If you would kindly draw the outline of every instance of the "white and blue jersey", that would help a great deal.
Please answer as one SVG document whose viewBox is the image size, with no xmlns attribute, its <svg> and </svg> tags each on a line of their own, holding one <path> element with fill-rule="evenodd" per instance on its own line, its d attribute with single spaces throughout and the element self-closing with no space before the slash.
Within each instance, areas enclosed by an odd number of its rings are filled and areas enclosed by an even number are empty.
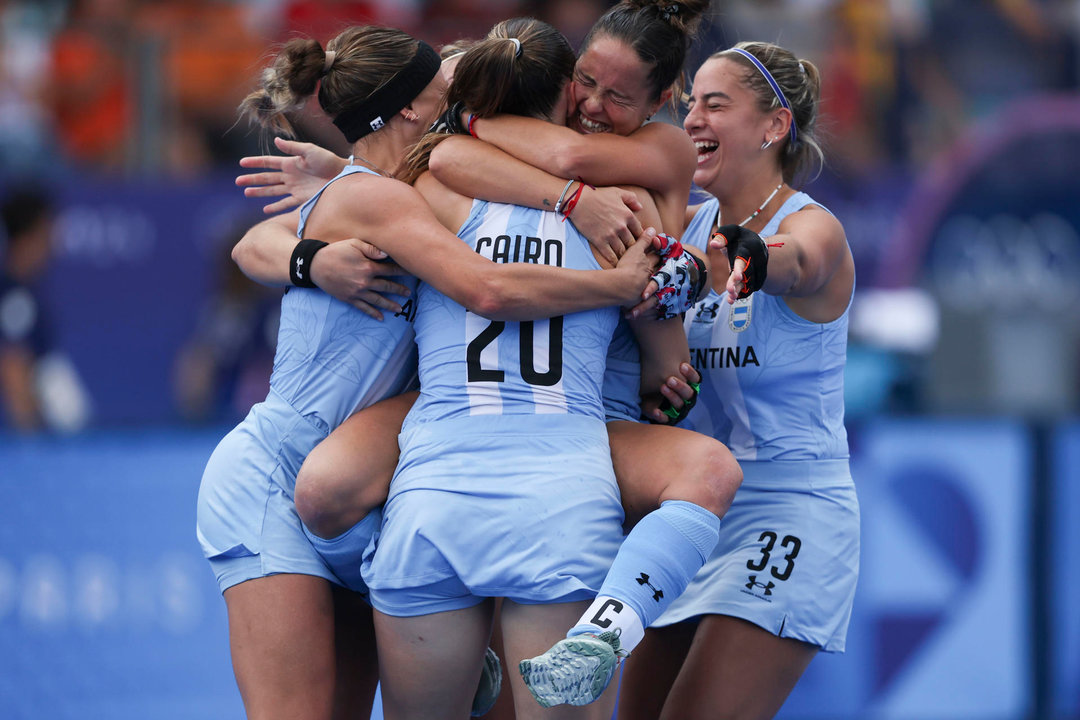
<svg viewBox="0 0 1080 720">
<path fill-rule="evenodd" d="M 730 305 L 724 295 L 713 290 L 686 315 L 685 324 L 693 366 L 702 374 L 700 397 L 684 426 L 725 442 L 741 465 L 745 478 L 720 526 L 720 540 L 712 556 L 683 593 L 654 625 L 662 626 L 710 613 L 741 617 L 777 635 L 812 643 L 827 651 L 843 651 L 858 572 L 859 540 L 859 508 L 848 464 L 849 455 L 844 424 L 843 379 L 847 343 L 848 311 L 832 322 L 814 323 L 795 314 L 782 297 L 757 292 Z M 714 198 L 698 209 L 681 242 L 706 250 L 719 204 Z M 774 236 L 783 218 L 809 205 L 819 205 L 803 192 L 790 196 L 759 235 Z"/>
<path fill-rule="evenodd" d="M 633 331 L 626 319 L 621 317 L 608 350 L 603 387 L 603 398 L 606 417 L 607 421 L 622 420 L 637 422 L 642 422 L 640 383 L 641 377 L 640 347 Z"/>
<path fill-rule="evenodd" d="M 364 573 L 374 607 L 389 615 L 418 615 L 470 606 L 485 596 L 502 596 L 529 604 L 591 598 L 599 587 L 622 538 L 622 512 L 610 458 L 601 394 L 606 353 L 619 312 L 615 307 L 531 322 L 493 321 L 474 314 L 426 284 L 420 284 L 416 322 L 421 393 L 405 421 L 399 441 L 402 455 L 390 489 L 377 548 L 365 558 Z M 497 263 L 530 262 L 576 269 L 600 269 L 585 238 L 553 212 L 474 200 L 469 217 L 457 234 L 476 252 Z"/>
<path fill-rule="evenodd" d="M 308 542 L 292 503 L 296 475 L 307 454 L 354 411 L 407 390 L 414 384 L 416 368 L 412 300 L 394 298 L 405 306 L 402 313 L 378 321 L 319 289 L 289 288 L 282 301 L 280 327 L 269 393 L 265 401 L 255 405 L 244 420 L 221 441 L 205 469 L 199 494 L 197 532 L 205 555 L 211 562 L 222 590 L 248 579 L 276 573 L 306 573 L 337 581 Z M 298 237 L 303 237 L 307 219 L 326 187 L 340 178 L 370 169 L 350 165 L 301 208 Z M 398 278 L 398 282 L 415 289 L 416 279 Z"/>
<path fill-rule="evenodd" d="M 405 423 L 434 421 L 471 415 L 578 414 L 604 419 L 599 399 L 605 363 L 604 358 L 618 315 L 615 307 L 529 322 L 492 321 L 475 314 L 423 283 L 417 294 L 422 311 L 416 318 L 417 343 L 420 354 L 420 397 Z M 498 263 L 523 262 L 579 269 L 600 269 L 588 244 L 569 223 L 560 222 L 553 214 L 523 207 L 477 201 L 458 235 L 479 254 Z"/>
<path fill-rule="evenodd" d="M 830 323 L 815 323 L 799 317 L 788 306 L 783 297 L 757 292 L 730 305 L 725 295 L 712 290 L 686 315 L 685 322 L 692 363 L 703 377 L 700 400 L 686 420 L 685 427 L 714 437 L 727 445 L 738 461 L 847 459 L 849 455 L 844 420 L 843 376 L 847 350 L 848 312 Z M 689 224 L 682 242 L 706 251 L 717 209 L 715 198 L 704 205 Z M 785 216 L 815 202 L 803 192 L 789 198 L 759 235 L 772 236 Z"/>
</svg>

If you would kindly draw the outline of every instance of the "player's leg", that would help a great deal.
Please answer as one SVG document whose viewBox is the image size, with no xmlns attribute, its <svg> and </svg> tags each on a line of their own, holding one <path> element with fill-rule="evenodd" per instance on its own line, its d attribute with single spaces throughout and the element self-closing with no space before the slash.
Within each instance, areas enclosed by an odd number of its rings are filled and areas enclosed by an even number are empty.
<svg viewBox="0 0 1080 720">
<path fill-rule="evenodd" d="M 818 651 L 816 646 L 788 638 L 779 637 L 747 621 L 729 616 L 712 615 L 702 618 L 682 668 L 669 693 L 660 720 L 702 720 L 720 717 L 735 720 L 767 720 L 776 714 Z M 644 656 L 644 669 L 663 659 Z"/>
<path fill-rule="evenodd" d="M 612 421 L 607 424 L 613 463 L 629 528 L 668 500 L 686 501 L 697 505 L 720 517 L 725 514 L 742 479 L 742 472 L 730 451 L 720 442 L 710 437 L 678 427 L 621 421 Z"/>
<path fill-rule="evenodd" d="M 696 622 L 685 622 L 670 626 L 648 629 L 643 640 L 624 665 L 619 691 L 618 720 L 655 720 L 659 718 L 670 690 L 681 670 L 690 648 L 696 629 Z"/>
<path fill-rule="evenodd" d="M 490 637 L 493 601 L 487 600 L 471 607 L 411 617 L 396 617 L 376 611 L 375 618 L 384 713 L 387 720 L 458 720 L 469 715 L 476 687 L 480 680 L 482 659 Z"/>
<path fill-rule="evenodd" d="M 577 702 L 580 696 L 602 686 L 594 680 L 592 662 L 581 662 L 581 655 L 610 654 L 595 642 L 595 637 L 611 645 L 611 653 L 622 657 L 634 650 L 649 625 L 679 596 L 708 558 L 719 538 L 720 516 L 726 512 L 743 475 L 728 449 L 710 437 L 677 428 L 616 421 L 608 423 L 611 452 L 623 499 L 631 514 L 647 513 L 625 539 L 594 601 L 562 640 L 541 656 L 530 659 L 530 668 L 543 684 L 526 679 L 535 692 L 548 703 Z M 558 677 L 558 683 L 546 682 L 548 677 Z"/>
<path fill-rule="evenodd" d="M 516 666 L 506 661 L 507 655 L 503 644 L 501 613 L 502 599 L 496 599 L 492 636 L 490 642 L 490 649 L 497 654 L 501 661 L 501 677 L 500 684 L 501 690 L 494 705 L 483 717 L 487 720 L 515 720 L 515 714 L 513 694 L 510 690 L 512 681 L 511 676 L 518 675 Z"/>
<path fill-rule="evenodd" d="M 277 574 L 245 581 L 225 590 L 224 595 L 228 610 L 230 642 L 234 672 L 249 720 L 330 720 L 333 716 L 336 669 L 334 647 L 334 605 L 329 581 L 314 576 L 294 574 Z"/>
<path fill-rule="evenodd" d="M 351 415 L 309 454 L 298 474 L 295 493 L 297 511 L 308 530 L 319 538 L 330 539 L 340 536 L 362 520 L 370 511 L 384 503 L 398 458 L 397 438 L 403 421 L 418 394 L 410 392 L 384 400 Z"/>
<path fill-rule="evenodd" d="M 546 649 L 563 636 L 565 629 L 586 608 L 587 601 L 536 605 L 522 604 L 503 599 L 501 618 L 505 655 L 503 664 L 512 669 L 509 673 L 517 720 L 554 720 L 558 719 L 605 720 L 611 717 L 616 699 L 616 690 L 611 686 L 596 702 L 583 706 L 560 705 L 544 709 L 530 692 L 520 673 L 513 671 L 523 659 L 531 658 Z"/>
<path fill-rule="evenodd" d="M 335 649 L 337 677 L 340 681 L 335 684 L 334 715 L 335 720 L 349 720 L 360 717 L 367 718 L 373 705 L 378 683 L 378 660 L 372 610 L 361 595 L 338 586 L 332 586 L 335 615 Z"/>
</svg>

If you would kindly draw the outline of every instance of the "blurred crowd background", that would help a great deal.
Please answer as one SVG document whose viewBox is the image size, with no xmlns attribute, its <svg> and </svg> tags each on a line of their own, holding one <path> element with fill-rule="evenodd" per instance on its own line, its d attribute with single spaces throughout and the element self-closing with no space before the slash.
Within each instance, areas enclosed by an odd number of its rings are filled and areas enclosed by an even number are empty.
<svg viewBox="0 0 1080 720">
<path fill-rule="evenodd" d="M 860 271 L 849 377 L 851 417 L 880 412 L 1003 412 L 1050 418 L 1077 411 L 1080 400 L 1080 339 L 1075 301 L 1080 294 L 1080 222 L 1075 209 L 1079 168 L 1080 3 L 1075 0 L 716 0 L 691 54 L 689 73 L 711 52 L 747 38 L 785 44 L 822 68 L 828 166 L 808 188 L 844 220 Z M 301 33 L 325 40 L 346 24 L 379 23 L 402 27 L 436 44 L 481 35 L 500 18 L 528 13 L 549 20 L 577 44 L 610 2 L 599 0 L 3 0 L 0 4 L 0 192 L 41 194 L 43 222 L 51 221 L 51 256 L 14 272 L 38 283 L 40 307 L 68 303 L 72 288 L 114 273 L 152 289 L 179 281 L 187 291 L 171 298 L 117 292 L 116 301 L 176 325 L 159 337 L 128 333 L 159 348 L 88 346 L 85 323 L 106 308 L 52 309 L 50 343 L 73 362 L 66 373 L 53 373 L 54 399 L 68 403 L 28 415 L 26 398 L 6 402 L 8 426 L 76 428 L 95 423 L 222 421 L 238 418 L 261 392 L 273 341 L 273 298 L 237 277 L 226 256 L 229 243 L 259 214 L 259 206 L 225 185 L 243 155 L 266 151 L 267 139 L 237 119 L 236 109 L 273 45 Z M 343 141 L 316 109 L 305 113 L 301 136 L 341 151 Z M 127 405 L 117 397 L 138 392 L 143 402 Z M 187 201 L 182 224 L 169 214 Z M 2 255 L 15 264 L 18 250 Z M 122 325 L 127 312 L 110 315 Z M 82 389 L 63 384 L 81 378 Z"/>
<path fill-rule="evenodd" d="M 608 0 L 0 0 L 0 489 L 7 499 L 0 514 L 0 716 L 16 718 L 240 717 L 229 668 L 222 605 L 194 541 L 194 500 L 202 467 L 217 439 L 267 392 L 281 290 L 254 285 L 231 264 L 228 250 L 261 215 L 262 201 L 244 199 L 234 183 L 240 157 L 267 151 L 268 139 L 238 120 L 236 109 L 274 45 L 301 33 L 326 41 L 347 24 L 388 23 L 437 44 L 482 36 L 494 22 L 515 15 L 539 16 L 562 30 L 576 47 Z M 816 660 L 785 710 L 785 718 L 1080 718 L 1080 271 L 1080 0 L 715 0 L 686 67 L 690 75 L 707 55 L 741 40 L 777 41 L 822 68 L 827 166 L 806 188 L 844 222 L 858 267 L 846 385 L 853 466 L 865 517 L 863 571 L 847 656 Z M 343 141 L 311 107 L 300 122 L 301 137 L 343 151 Z"/>
</svg>

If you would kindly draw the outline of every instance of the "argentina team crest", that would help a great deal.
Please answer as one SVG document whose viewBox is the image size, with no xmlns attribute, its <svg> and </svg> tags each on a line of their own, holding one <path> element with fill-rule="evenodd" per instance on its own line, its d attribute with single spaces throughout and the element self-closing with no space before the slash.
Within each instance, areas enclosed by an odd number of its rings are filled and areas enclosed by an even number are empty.
<svg viewBox="0 0 1080 720">
<path fill-rule="evenodd" d="M 754 295 L 748 297 L 736 300 L 732 305 L 729 311 L 728 323 L 731 330 L 736 333 L 742 332 L 749 328 L 752 318 L 752 308 Z"/>
</svg>

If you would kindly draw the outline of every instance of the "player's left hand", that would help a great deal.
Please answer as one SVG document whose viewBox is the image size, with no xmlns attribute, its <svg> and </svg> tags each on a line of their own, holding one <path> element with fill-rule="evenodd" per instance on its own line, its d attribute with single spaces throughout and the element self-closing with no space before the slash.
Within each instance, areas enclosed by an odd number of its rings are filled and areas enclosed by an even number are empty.
<svg viewBox="0 0 1080 720">
<path fill-rule="evenodd" d="M 239 165 L 249 169 L 266 169 L 261 172 L 251 172 L 237 176 L 235 183 L 244 189 L 245 197 L 266 198 L 281 198 L 273 202 L 267 202 L 262 211 L 267 214 L 273 214 L 289 210 L 300 205 L 315 194 L 344 168 L 346 160 L 325 149 L 311 143 L 288 140 L 277 136 L 273 142 L 284 155 L 249 156 L 241 158 Z"/>
<path fill-rule="evenodd" d="M 707 285 L 707 274 L 703 261 L 684 249 L 679 241 L 668 235 L 662 233 L 657 237 L 660 244 L 657 251 L 663 263 L 652 278 L 657 289 L 655 293 L 656 302 L 652 305 L 656 319 L 662 320 L 672 318 L 685 312 L 691 308 Z M 641 314 L 634 314 L 634 319 Z"/>
<path fill-rule="evenodd" d="M 675 425 L 682 421 L 696 403 L 700 388 L 701 375 L 688 363 L 681 363 L 679 376 L 672 376 L 658 389 L 663 400 L 655 404 L 643 405 L 643 411 L 648 419 L 654 423 Z"/>
</svg>

